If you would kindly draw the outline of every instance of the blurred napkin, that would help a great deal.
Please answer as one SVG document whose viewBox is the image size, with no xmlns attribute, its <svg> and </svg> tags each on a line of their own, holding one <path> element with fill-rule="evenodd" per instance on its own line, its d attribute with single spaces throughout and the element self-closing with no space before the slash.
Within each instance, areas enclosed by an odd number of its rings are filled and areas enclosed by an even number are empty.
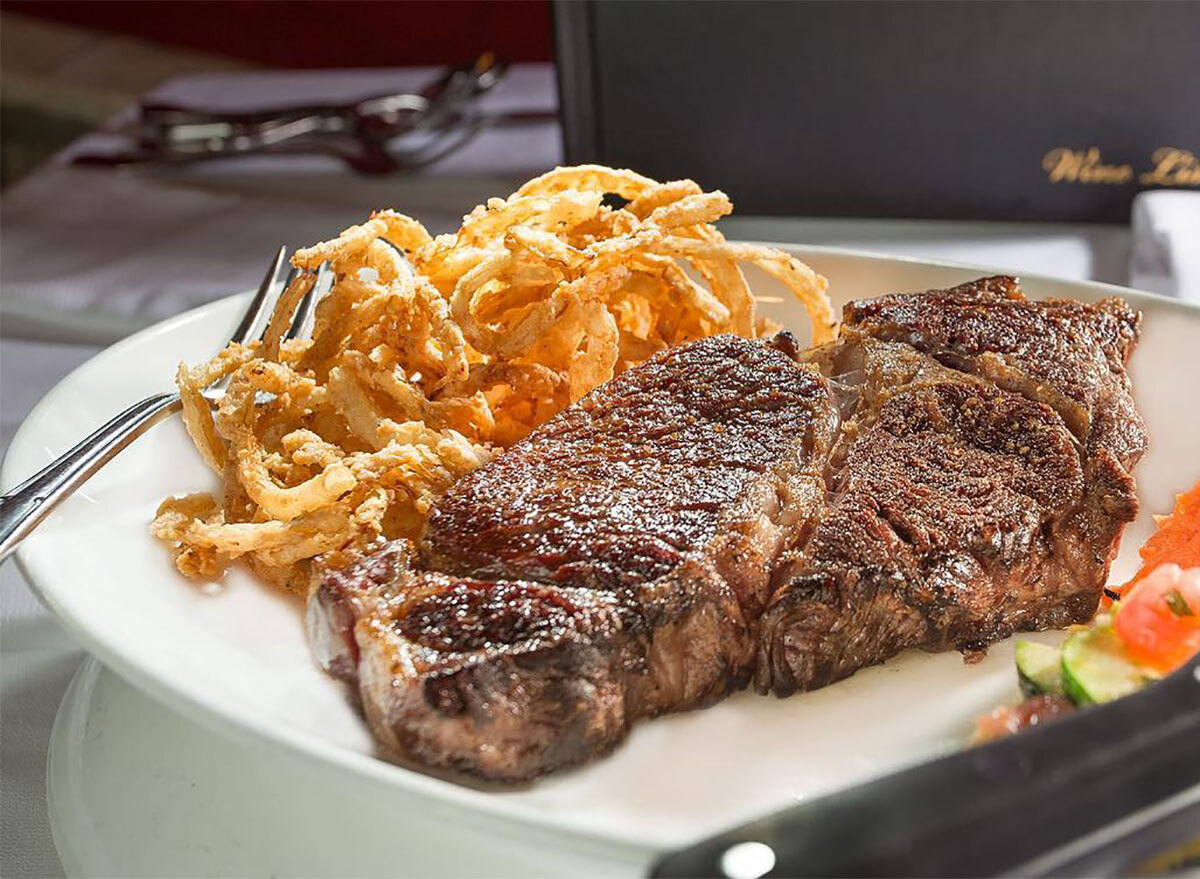
<svg viewBox="0 0 1200 879">
<path fill-rule="evenodd" d="M 1171 190 L 1153 190 L 1135 196 L 1132 215 L 1132 247 L 1130 263 L 1130 285 L 1136 288 L 1163 294 L 1200 304 L 1200 193 Z"/>
</svg>

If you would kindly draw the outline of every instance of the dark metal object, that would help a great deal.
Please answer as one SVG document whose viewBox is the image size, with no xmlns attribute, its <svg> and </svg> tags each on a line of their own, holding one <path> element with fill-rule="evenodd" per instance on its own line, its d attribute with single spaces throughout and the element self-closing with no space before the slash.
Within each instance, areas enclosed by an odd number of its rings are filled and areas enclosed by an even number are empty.
<svg viewBox="0 0 1200 879">
<path fill-rule="evenodd" d="M 593 162 L 600 160 L 604 153 L 595 66 L 596 61 L 594 6 L 590 0 L 556 0 L 553 8 L 556 49 L 555 65 L 562 122 L 564 155 L 570 163 Z"/>
<path fill-rule="evenodd" d="M 1131 696 L 1079 712 L 1039 728 L 921 765 L 766 817 L 662 858 L 651 873 L 655 877 L 862 876 L 1042 876 L 1115 875 L 1148 856 L 1155 844 L 1164 848 L 1200 836 L 1200 655 L 1170 677 Z M 752 855 L 738 863 L 738 851 Z"/>
</svg>

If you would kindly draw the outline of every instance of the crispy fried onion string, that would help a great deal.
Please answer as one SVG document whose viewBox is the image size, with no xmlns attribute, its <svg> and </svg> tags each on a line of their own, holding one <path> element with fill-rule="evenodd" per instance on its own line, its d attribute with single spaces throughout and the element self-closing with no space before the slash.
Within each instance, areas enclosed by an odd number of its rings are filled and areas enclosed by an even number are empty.
<svg viewBox="0 0 1200 879">
<path fill-rule="evenodd" d="M 775 326 L 760 315 L 740 264 L 752 264 L 787 285 L 807 311 L 815 344 L 834 338 L 836 325 L 823 278 L 794 258 L 768 247 L 727 242 L 712 224 L 733 210 L 727 195 L 684 180 L 661 183 L 628 170 L 582 166 L 556 169 L 528 182 L 507 199 L 491 199 L 465 216 L 457 234 L 432 237 L 418 221 L 390 210 L 378 212 L 336 238 L 295 252 L 291 262 L 302 271 L 280 298 L 261 343 L 230 346 L 207 363 L 178 369 L 184 423 L 203 460 L 224 481 L 222 495 L 192 494 L 163 501 L 151 531 L 172 547 L 177 568 L 191 577 L 216 578 L 236 558 L 272 583 L 289 590 L 305 590 L 312 560 L 385 539 L 418 536 L 432 501 L 449 485 L 618 372 L 672 345 L 724 331 L 755 338 Z M 334 280 L 317 305 L 311 339 L 285 341 L 286 333 L 321 264 L 327 264 Z M 224 377 L 229 384 L 215 405 L 202 391 Z"/>
</svg>

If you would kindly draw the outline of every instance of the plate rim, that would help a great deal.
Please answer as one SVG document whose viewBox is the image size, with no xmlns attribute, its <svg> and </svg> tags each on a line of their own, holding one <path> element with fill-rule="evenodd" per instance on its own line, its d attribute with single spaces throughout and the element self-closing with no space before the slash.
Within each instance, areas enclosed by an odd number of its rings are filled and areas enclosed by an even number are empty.
<svg viewBox="0 0 1200 879">
<path fill-rule="evenodd" d="M 74 640 L 105 665 L 155 699 L 195 721 L 247 745 L 282 745 L 301 758 L 340 767 L 371 783 L 399 785 L 416 794 L 433 796 L 445 803 L 537 830 L 569 834 L 581 842 L 602 842 L 650 851 L 662 849 L 646 840 L 574 820 L 568 813 L 554 814 L 424 773 L 328 742 L 316 734 L 270 721 L 227 705 L 212 704 L 154 674 L 132 656 L 95 635 L 56 600 L 53 587 L 47 587 L 35 565 L 25 560 L 22 546 L 17 548 L 14 560 L 40 602 L 55 615 Z M 17 463 L 36 457 L 30 422 L 56 407 L 57 401 L 81 377 L 150 337 L 173 332 L 251 294 L 248 290 L 212 301 L 152 325 L 105 348 L 66 375 L 26 415 L 10 443 L 0 467 L 0 484 L 6 488 L 16 484 L 13 472 Z M 1005 269 L 955 261 L 897 255 L 832 246 L 757 241 L 752 243 L 775 247 L 801 259 L 827 254 L 870 261 L 954 269 L 983 274 L 1013 274 Z M 1200 305 L 1145 291 L 1095 281 L 1077 280 L 1033 273 L 1019 273 L 1022 280 L 1124 297 L 1134 304 L 1143 299 L 1192 316 L 1200 316 Z"/>
</svg>

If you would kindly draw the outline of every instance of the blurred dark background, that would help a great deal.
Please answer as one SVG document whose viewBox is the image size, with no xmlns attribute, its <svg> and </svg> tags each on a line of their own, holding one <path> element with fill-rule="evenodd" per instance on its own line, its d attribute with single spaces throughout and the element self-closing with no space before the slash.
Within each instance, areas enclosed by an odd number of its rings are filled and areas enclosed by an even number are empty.
<svg viewBox="0 0 1200 879">
<path fill-rule="evenodd" d="M 99 0 L 5 0 L 0 9 L 58 23 L 130 36 L 165 46 L 183 47 L 269 67 L 309 68 L 431 65 L 469 59 L 489 49 L 512 62 L 550 60 L 550 4 L 541 0 L 415 0 L 357 3 L 332 0 L 281 3 L 277 0 L 193 0 L 175 3 L 107 2 Z"/>
<path fill-rule="evenodd" d="M 1145 188 L 1200 188 L 1200 3 L 1195 0 L 1064 0 L 837 2 L 535 0 L 364 2 L 245 0 L 174 2 L 0 0 L 0 183 L 11 183 L 60 147 L 174 76 L 208 71 L 463 65 L 488 51 L 507 63 L 556 61 L 565 160 L 633 167 L 661 179 L 684 176 L 726 189 L 744 213 L 759 215 L 1128 222 L 1133 198 Z"/>
<path fill-rule="evenodd" d="M 634 168 L 653 177 L 688 177 L 726 190 L 742 214 L 1128 223 L 1133 199 L 1144 188 L 1200 188 L 1200 2 L 1052 0 L 878 0 L 786 2 L 597 2 L 556 4 L 557 57 L 566 158 Z"/>
<path fill-rule="evenodd" d="M 376 2 L 242 0 L 175 2 L 129 2 L 125 0 L 3 0 L 0 4 L 0 185 L 12 182 L 62 146 L 92 128 L 163 81 L 180 74 L 248 68 L 346 68 L 462 64 L 489 50 L 510 62 L 549 62 L 552 52 L 551 13 L 549 0 L 487 0 Z"/>
</svg>

